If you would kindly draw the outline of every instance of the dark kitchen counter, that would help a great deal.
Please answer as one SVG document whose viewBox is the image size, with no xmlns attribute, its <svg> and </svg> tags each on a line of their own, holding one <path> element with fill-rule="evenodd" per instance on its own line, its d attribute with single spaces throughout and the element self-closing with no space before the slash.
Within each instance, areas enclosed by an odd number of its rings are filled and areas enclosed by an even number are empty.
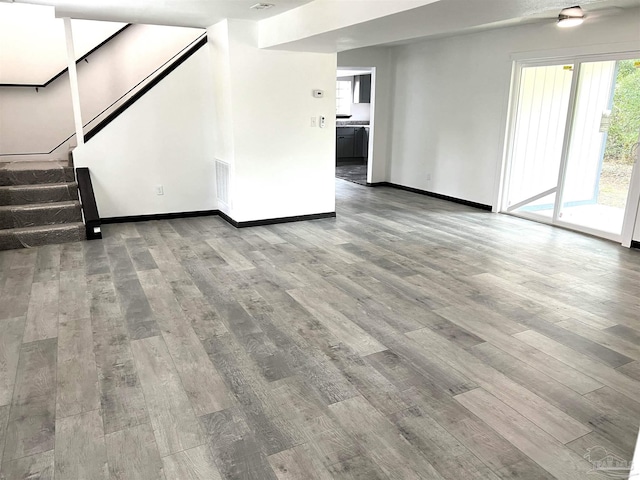
<svg viewBox="0 0 640 480">
<path fill-rule="evenodd" d="M 336 120 L 336 126 L 338 127 L 351 126 L 358 126 L 369 127 L 371 122 L 367 121 L 362 121 L 342 120 Z"/>
</svg>

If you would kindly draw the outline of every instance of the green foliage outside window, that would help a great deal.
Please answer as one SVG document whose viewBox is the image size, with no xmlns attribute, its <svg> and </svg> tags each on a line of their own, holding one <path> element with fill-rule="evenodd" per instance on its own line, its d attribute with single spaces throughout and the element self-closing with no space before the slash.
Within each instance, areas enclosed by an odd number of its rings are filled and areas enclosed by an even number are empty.
<svg viewBox="0 0 640 480">
<path fill-rule="evenodd" d="M 632 146 L 637 142 L 640 131 L 640 68 L 634 67 L 634 60 L 619 61 L 619 69 L 614 97 L 614 106 L 611 116 L 611 120 L 604 157 L 605 162 L 632 164 L 634 159 L 631 155 Z"/>
</svg>

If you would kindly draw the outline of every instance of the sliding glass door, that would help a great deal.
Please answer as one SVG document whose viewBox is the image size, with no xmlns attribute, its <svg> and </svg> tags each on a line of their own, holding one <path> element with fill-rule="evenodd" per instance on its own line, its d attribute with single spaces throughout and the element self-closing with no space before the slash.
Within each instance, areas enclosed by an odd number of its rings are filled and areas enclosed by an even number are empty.
<svg viewBox="0 0 640 480">
<path fill-rule="evenodd" d="M 635 160 L 631 152 L 640 131 L 640 60 L 626 59 L 607 59 L 595 61 L 581 61 L 552 65 L 525 65 L 520 67 L 514 121 L 512 127 L 503 211 L 535 220 L 559 225 L 620 241 L 627 207 L 637 209 L 637 202 L 627 202 Z"/>
<path fill-rule="evenodd" d="M 518 100 L 518 112 L 513 143 L 507 211 L 548 219 L 552 219 L 558 191 L 558 176 L 561 164 L 566 123 L 573 75 L 573 65 L 522 67 Z"/>
<path fill-rule="evenodd" d="M 562 222 L 617 235 L 621 234 L 633 166 L 631 147 L 637 140 L 640 129 L 640 97 L 634 106 L 627 97 L 631 95 L 640 96 L 640 69 L 634 67 L 634 60 L 588 62 L 581 65 L 576 98 L 576 104 L 560 211 L 559 218 Z"/>
</svg>

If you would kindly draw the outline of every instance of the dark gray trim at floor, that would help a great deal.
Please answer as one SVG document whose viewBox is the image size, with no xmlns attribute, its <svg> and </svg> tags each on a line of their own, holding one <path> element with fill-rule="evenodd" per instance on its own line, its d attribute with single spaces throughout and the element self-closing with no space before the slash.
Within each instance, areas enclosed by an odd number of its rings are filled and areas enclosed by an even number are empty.
<svg viewBox="0 0 640 480">
<path fill-rule="evenodd" d="M 283 217 L 259 220 L 238 222 L 220 210 L 209 210 L 205 211 L 177 212 L 172 213 L 154 214 L 114 217 L 110 217 L 101 219 L 103 224 L 110 224 L 139 222 L 155 220 L 162 220 L 184 218 L 189 218 L 203 216 L 219 216 L 236 228 L 240 228 L 278 224 L 319 219 L 336 217 L 336 212 L 330 212 L 297 216 Z"/>
<path fill-rule="evenodd" d="M 240 228 L 269 225 L 294 222 L 312 220 L 336 217 L 336 211 L 330 212 L 297 216 L 282 217 L 260 220 L 238 222 L 227 215 L 223 211 L 218 214 L 229 223 L 237 228 Z"/>
<path fill-rule="evenodd" d="M 492 206 L 458 198 L 410 187 L 389 182 L 377 182 L 373 183 L 367 183 L 367 186 L 376 187 L 383 186 L 390 187 L 428 196 L 476 208 L 488 211 L 492 211 Z"/>
<path fill-rule="evenodd" d="M 102 224 L 111 224 L 124 223 L 139 222 L 155 220 L 164 220 L 182 218 L 187 218 L 203 216 L 211 216 L 220 215 L 220 210 L 208 210 L 206 211 L 201 211 L 179 212 L 156 214 L 151 214 L 130 216 L 110 217 L 101 219 Z"/>
</svg>

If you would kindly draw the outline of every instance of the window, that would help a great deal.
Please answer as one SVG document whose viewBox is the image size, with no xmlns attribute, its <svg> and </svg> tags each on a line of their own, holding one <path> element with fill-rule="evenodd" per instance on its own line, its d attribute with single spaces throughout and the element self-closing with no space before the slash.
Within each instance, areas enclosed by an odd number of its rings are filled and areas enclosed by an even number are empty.
<svg viewBox="0 0 640 480">
<path fill-rule="evenodd" d="M 336 89 L 336 113 L 339 115 L 351 115 L 352 91 L 352 80 L 337 80 Z"/>
</svg>

